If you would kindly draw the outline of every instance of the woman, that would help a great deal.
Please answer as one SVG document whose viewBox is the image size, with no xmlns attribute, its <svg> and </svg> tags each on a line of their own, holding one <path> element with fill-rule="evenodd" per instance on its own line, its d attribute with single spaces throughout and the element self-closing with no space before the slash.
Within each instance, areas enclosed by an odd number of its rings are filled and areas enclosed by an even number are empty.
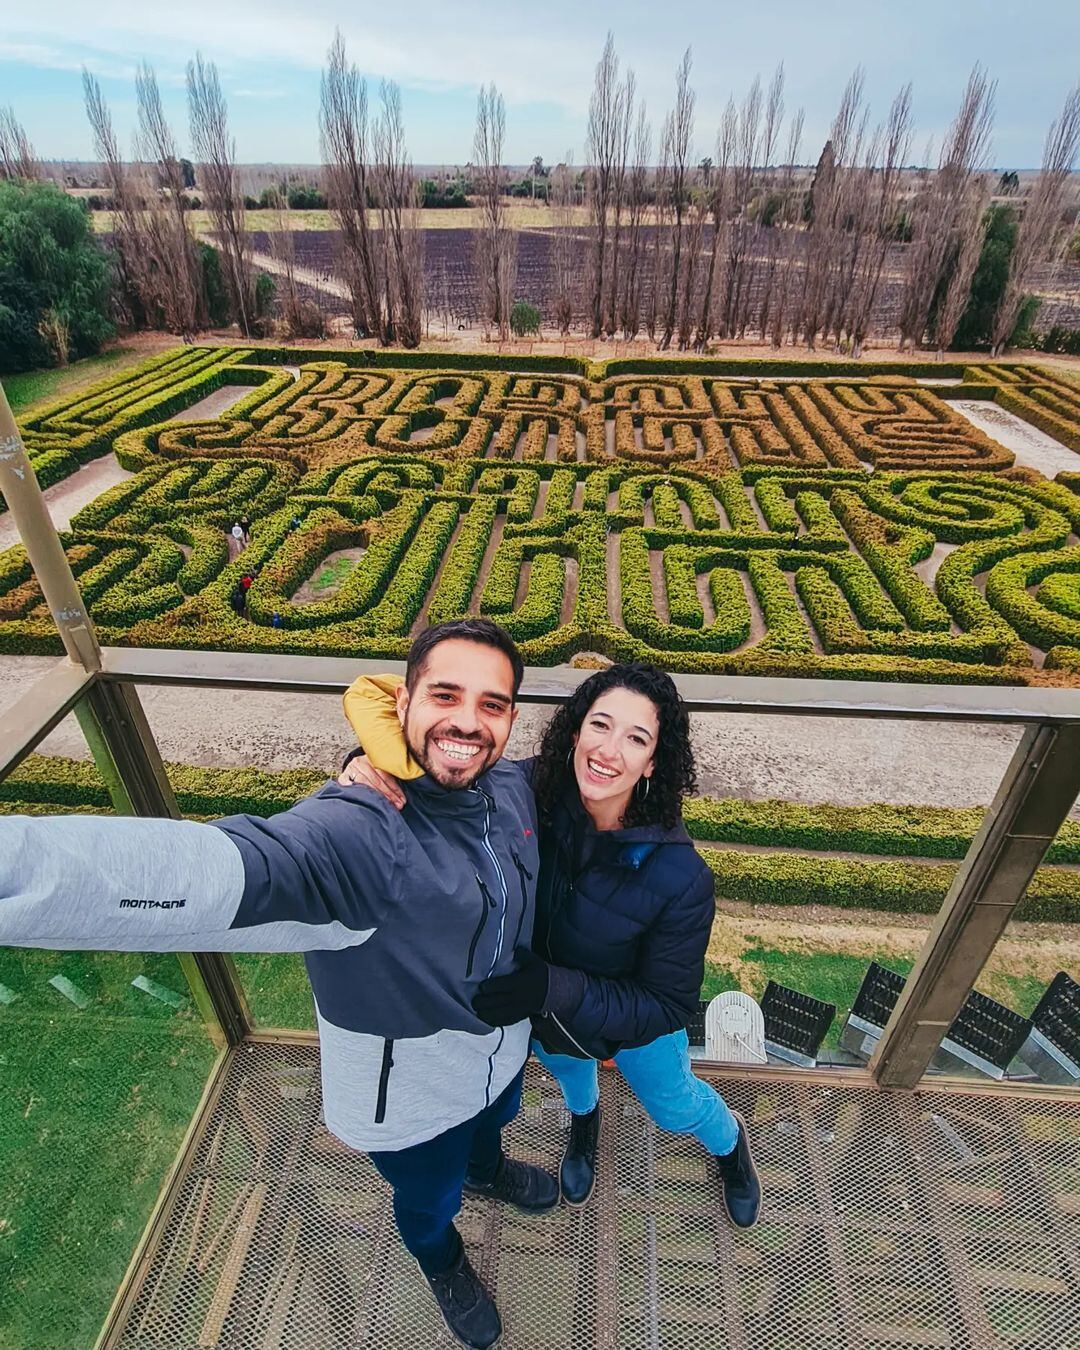
<svg viewBox="0 0 1080 1350">
<path fill-rule="evenodd" d="M 572 1119 L 560 1172 L 563 1199 L 571 1206 L 585 1205 L 593 1192 L 599 1123 L 597 1060 L 612 1058 L 648 1114 L 661 1129 L 695 1136 L 716 1160 L 729 1216 L 739 1228 L 754 1225 L 760 1206 L 760 1188 L 744 1123 L 713 1088 L 691 1073 L 685 1025 L 697 1006 L 714 909 L 712 877 L 681 823 L 681 800 L 696 786 L 688 718 L 672 679 L 657 667 L 628 662 L 594 674 L 555 712 L 531 767 L 541 829 L 536 919 L 532 951 L 520 950 L 518 971 L 482 982 L 472 1006 L 493 1027 L 534 1018 L 534 1053 L 559 1083 Z M 409 759 L 393 709 L 392 682 L 358 680 L 346 697 L 346 711 L 373 768 L 402 777 L 420 771 Z M 341 780 L 386 789 L 362 759 L 349 762 Z"/>
</svg>

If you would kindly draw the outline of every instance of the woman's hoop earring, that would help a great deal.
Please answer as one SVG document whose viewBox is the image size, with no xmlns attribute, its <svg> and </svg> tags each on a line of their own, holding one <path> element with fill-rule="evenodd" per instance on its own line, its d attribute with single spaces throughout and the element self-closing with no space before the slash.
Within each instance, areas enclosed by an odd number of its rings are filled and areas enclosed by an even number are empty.
<svg viewBox="0 0 1080 1350">
<path fill-rule="evenodd" d="M 639 801 L 644 802 L 648 797 L 650 789 L 650 777 L 642 777 L 639 781 L 637 786 L 639 790 L 644 783 L 644 790 L 637 793 Z"/>
<path fill-rule="evenodd" d="M 568 752 L 566 759 L 566 766 L 570 767 L 572 760 L 574 752 L 574 748 L 572 745 Z"/>
</svg>

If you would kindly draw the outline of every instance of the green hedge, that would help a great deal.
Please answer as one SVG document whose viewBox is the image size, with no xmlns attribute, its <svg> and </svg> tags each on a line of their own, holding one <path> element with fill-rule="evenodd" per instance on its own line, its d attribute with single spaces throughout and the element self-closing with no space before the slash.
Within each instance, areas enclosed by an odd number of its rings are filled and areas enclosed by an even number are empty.
<svg viewBox="0 0 1080 1350">
<path fill-rule="evenodd" d="M 705 848 L 700 851 L 714 874 L 717 894 L 720 899 L 779 905 L 817 905 L 927 914 L 937 914 L 955 875 L 957 867 L 946 864 L 802 857 L 796 854 L 767 854 Z M 1051 867 L 1040 867 L 1016 912 L 1016 919 L 1074 923 L 1080 922 L 1080 874 Z"/>
<path fill-rule="evenodd" d="M 697 798 L 686 801 L 683 815 L 690 834 L 697 840 L 927 858 L 963 859 L 984 815 L 982 807 L 955 808 L 875 804 L 860 806 L 811 805 L 777 800 L 707 799 Z M 1080 821 L 1070 820 L 1064 825 L 1046 858 L 1049 862 L 1080 863 Z"/>
</svg>

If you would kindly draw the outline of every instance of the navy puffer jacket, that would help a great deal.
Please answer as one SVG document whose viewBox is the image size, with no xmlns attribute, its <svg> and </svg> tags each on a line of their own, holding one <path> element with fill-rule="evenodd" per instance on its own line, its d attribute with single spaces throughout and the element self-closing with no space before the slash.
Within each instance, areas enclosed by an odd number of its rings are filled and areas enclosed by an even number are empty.
<svg viewBox="0 0 1080 1350">
<path fill-rule="evenodd" d="M 544 1014 L 534 1022 L 535 1033 L 546 1050 L 583 1057 L 608 1058 L 624 1048 L 638 1047 L 684 1027 L 698 1007 L 706 951 L 715 911 L 713 878 L 681 823 L 669 831 L 658 825 L 596 832 L 575 792 L 555 807 L 550 825 L 542 828 L 534 950 L 552 965 Z"/>
</svg>

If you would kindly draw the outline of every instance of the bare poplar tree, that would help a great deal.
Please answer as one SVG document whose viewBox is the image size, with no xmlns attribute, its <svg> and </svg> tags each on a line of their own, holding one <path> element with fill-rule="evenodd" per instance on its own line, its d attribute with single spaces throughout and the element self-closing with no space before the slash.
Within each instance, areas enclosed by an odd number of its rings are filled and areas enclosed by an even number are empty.
<svg viewBox="0 0 1080 1350">
<path fill-rule="evenodd" d="M 633 119 L 636 96 L 636 80 L 633 71 L 627 70 L 620 92 L 619 138 L 614 168 L 612 199 L 613 214 L 612 233 L 612 256 L 605 331 L 610 338 L 614 336 L 618 326 L 618 316 L 623 245 L 623 216 L 627 203 Z"/>
<path fill-rule="evenodd" d="M 627 174 L 627 226 L 624 263 L 622 267 L 618 321 L 625 339 L 632 340 L 641 328 L 643 276 L 646 258 L 646 239 L 644 231 L 648 207 L 649 177 L 652 143 L 652 134 L 644 104 L 639 107 L 633 137 L 633 148 Z"/>
<path fill-rule="evenodd" d="M 417 187 L 406 145 L 399 89 L 395 83 L 383 81 L 381 88 L 381 114 L 375 129 L 376 181 L 383 261 L 382 271 L 385 300 L 383 326 L 386 339 L 408 347 L 418 347 L 423 334 L 423 245 L 417 221 Z"/>
<path fill-rule="evenodd" d="M 939 360 L 951 344 L 970 297 L 971 286 L 985 237 L 985 216 L 990 194 L 988 175 L 974 175 L 968 185 L 956 218 L 951 260 L 951 270 L 932 319 L 933 335 Z"/>
<path fill-rule="evenodd" d="M 752 196 L 753 173 L 758 154 L 762 105 L 761 80 L 755 76 L 735 120 L 731 164 L 731 196 L 727 237 L 727 252 L 720 322 L 721 335 L 739 336 L 745 325 L 745 307 L 748 303 L 751 279 L 750 272 L 757 231 L 749 215 Z"/>
<path fill-rule="evenodd" d="M 366 85 L 355 65 L 348 63 L 343 36 L 337 32 L 328 53 L 327 66 L 321 77 L 320 132 L 326 188 L 331 211 L 340 233 L 344 279 L 351 296 L 352 321 L 357 335 L 382 338 L 380 290 L 375 243 L 367 209 L 374 195 L 370 177 L 370 137 Z"/>
<path fill-rule="evenodd" d="M 796 325 L 808 347 L 813 350 L 820 332 L 827 329 L 837 293 L 837 273 L 841 265 L 845 213 L 852 190 L 852 176 L 843 170 L 857 158 L 855 147 L 859 144 L 863 89 L 863 72 L 858 68 L 847 83 L 813 182 L 813 213 L 807 230 L 801 294 Z"/>
<path fill-rule="evenodd" d="M 575 199 L 574 173 L 572 155 L 568 152 L 566 159 L 552 170 L 550 185 L 550 200 L 552 208 L 552 231 L 549 242 L 553 252 L 554 276 L 553 317 L 561 335 L 566 337 L 574 320 L 577 296 L 577 276 L 573 206 Z"/>
<path fill-rule="evenodd" d="M 803 194 L 794 188 L 795 166 L 798 160 L 804 121 L 804 110 L 800 108 L 790 126 L 785 168 L 781 181 L 782 206 L 781 211 L 782 224 L 781 245 L 776 286 L 769 291 L 770 302 L 762 320 L 763 336 L 767 332 L 771 345 L 777 349 L 781 347 L 788 330 L 793 297 L 796 293 L 796 252 L 801 236 L 798 226 L 803 216 Z"/>
<path fill-rule="evenodd" d="M 101 162 L 112 202 L 117 268 L 120 283 L 117 301 L 124 325 L 134 328 L 161 324 L 163 320 L 156 282 L 157 263 L 149 236 L 143 225 L 141 187 L 123 159 L 115 133 L 110 112 L 96 78 L 84 66 L 82 74 L 85 106 L 93 135 L 96 154 Z"/>
<path fill-rule="evenodd" d="M 675 334 L 680 281 L 684 262 L 683 256 L 685 221 L 690 175 L 690 155 L 694 129 L 695 94 L 689 83 L 692 60 L 691 49 L 687 48 L 677 72 L 675 105 L 665 120 L 663 137 L 668 170 L 665 187 L 670 206 L 670 257 L 662 331 L 658 343 L 661 349 L 668 349 Z"/>
<path fill-rule="evenodd" d="M 609 31 L 596 71 L 588 117 L 586 151 L 586 187 L 593 232 L 589 269 L 589 335 L 595 339 L 606 329 L 610 335 L 614 330 L 617 302 L 619 241 L 634 92 L 634 76 L 628 71 L 625 83 L 619 83 L 619 61 L 615 51 L 613 37 Z"/>
<path fill-rule="evenodd" d="M 881 277 L 898 214 L 903 165 L 909 150 L 911 138 L 911 87 L 908 83 L 894 98 L 885 127 L 874 135 L 864 168 L 854 172 L 855 186 L 850 232 L 855 241 L 853 264 L 845 290 L 839 321 L 839 333 L 850 338 L 853 356 L 860 358 L 868 334 Z"/>
<path fill-rule="evenodd" d="M 992 341 L 994 355 L 1000 355 L 1016 325 L 1034 266 L 1053 254 L 1056 244 L 1066 238 L 1069 215 L 1066 196 L 1070 177 L 1080 146 L 1080 84 L 1068 92 L 1061 114 L 1050 126 L 1046 139 L 1041 170 L 1024 205 L 1009 265 L 1007 280 L 993 324 Z"/>
<path fill-rule="evenodd" d="M 714 292 L 721 273 L 721 258 L 727 247 L 727 233 L 731 223 L 733 182 L 732 161 L 734 154 L 738 122 L 737 110 L 733 99 L 729 99 L 717 136 L 714 167 L 707 188 L 707 200 L 713 228 L 712 242 L 706 266 L 699 308 L 697 328 L 694 341 L 697 350 L 703 350 L 712 335 L 715 322 Z"/>
<path fill-rule="evenodd" d="M 751 320 L 764 338 L 768 328 L 769 314 L 781 250 L 780 225 L 782 221 L 781 209 L 774 197 L 774 180 L 773 159 L 779 140 L 784 114 L 784 68 L 781 62 L 777 67 L 767 97 L 761 154 L 762 176 L 754 222 L 756 237 L 751 267 L 751 278 L 746 290 L 743 312 L 740 317 L 740 331 L 744 333 Z M 765 264 L 755 315 L 750 312 L 755 299 L 755 284 L 759 256 Z"/>
<path fill-rule="evenodd" d="M 13 106 L 0 107 L 0 179 L 35 181 L 43 177 L 41 166 L 24 128 L 16 117 Z"/>
<path fill-rule="evenodd" d="M 493 83 L 479 91 L 473 157 L 480 198 L 481 225 L 477 240 L 477 263 L 485 321 L 497 330 L 501 341 L 508 337 L 513 284 L 516 267 L 516 237 L 507 225 L 505 201 L 503 194 L 504 170 L 502 160 L 505 135 L 505 102 Z"/>
<path fill-rule="evenodd" d="M 145 183 L 144 217 L 159 268 L 160 296 L 166 327 L 189 338 L 202 326 L 205 315 L 202 280 L 193 239 L 188 227 L 186 199 L 182 172 L 174 136 L 164 113 L 155 72 L 144 62 L 135 74 L 139 131 L 137 157 L 156 166 L 158 181 Z"/>
<path fill-rule="evenodd" d="M 943 284 L 956 243 L 958 224 L 968 203 L 972 179 L 984 165 L 993 124 L 996 86 L 977 65 L 971 72 L 958 113 L 947 134 L 940 156 L 938 169 L 914 203 L 913 236 L 908 252 L 908 263 L 900 321 L 900 347 L 922 343 L 935 299 Z"/>
<path fill-rule="evenodd" d="M 199 178 L 207 208 L 226 260 L 226 275 L 238 321 L 245 336 L 254 334 L 253 282 L 249 247 L 245 229 L 243 200 L 235 164 L 235 142 L 229 133 L 226 102 L 221 88 L 216 65 L 205 61 L 198 52 L 195 59 L 187 64 L 187 84 L 190 130 L 193 152 L 199 164 Z"/>
</svg>

